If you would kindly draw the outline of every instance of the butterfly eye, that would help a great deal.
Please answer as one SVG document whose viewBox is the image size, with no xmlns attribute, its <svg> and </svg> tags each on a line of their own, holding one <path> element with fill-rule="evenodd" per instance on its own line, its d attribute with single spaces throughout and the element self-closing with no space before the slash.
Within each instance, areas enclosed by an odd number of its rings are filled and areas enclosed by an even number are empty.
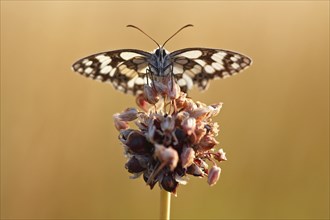
<svg viewBox="0 0 330 220">
<path fill-rule="evenodd" d="M 160 50 L 158 48 L 155 52 L 155 53 L 158 57 L 160 54 Z"/>
<path fill-rule="evenodd" d="M 165 50 L 162 50 L 162 57 L 165 57 L 166 55 L 166 54 Z"/>
</svg>

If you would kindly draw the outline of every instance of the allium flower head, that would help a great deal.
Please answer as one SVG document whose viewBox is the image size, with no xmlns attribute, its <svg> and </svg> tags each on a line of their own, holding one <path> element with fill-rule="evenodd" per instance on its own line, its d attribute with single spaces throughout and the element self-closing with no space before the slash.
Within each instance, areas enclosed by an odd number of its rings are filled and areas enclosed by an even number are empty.
<svg viewBox="0 0 330 220">
<path fill-rule="evenodd" d="M 218 181 L 221 169 L 216 165 L 216 161 L 221 162 L 226 160 L 226 156 L 222 149 L 215 151 L 213 150 L 218 143 L 215 138 L 218 135 L 219 127 L 217 123 L 212 121 L 212 117 L 216 116 L 220 111 L 222 105 L 221 103 L 209 105 L 199 102 L 195 102 L 184 93 L 180 92 L 176 84 L 174 84 L 172 89 L 167 90 L 158 85 L 157 87 L 145 86 L 145 90 L 144 97 L 140 96 L 136 99 L 139 106 L 146 111 L 140 112 L 137 109 L 129 108 L 119 114 L 114 115 L 115 126 L 120 133 L 119 138 L 123 145 L 125 154 L 128 160 L 124 167 L 132 174 L 131 178 L 136 178 L 142 176 L 147 185 L 152 189 L 158 181 L 160 187 L 175 194 L 179 184 L 186 184 L 188 179 L 188 175 L 200 177 L 208 177 L 207 181 L 209 185 L 214 185 Z M 156 105 L 161 97 L 168 95 L 172 95 L 168 105 Z M 129 122 L 134 122 L 137 128 L 136 129 L 130 128 Z M 152 96 L 159 93 L 160 87 L 163 94 L 162 96 Z M 148 109 L 146 103 L 153 105 Z M 209 170 L 209 164 L 213 165 Z M 154 92 L 155 88 L 159 91 Z"/>
</svg>

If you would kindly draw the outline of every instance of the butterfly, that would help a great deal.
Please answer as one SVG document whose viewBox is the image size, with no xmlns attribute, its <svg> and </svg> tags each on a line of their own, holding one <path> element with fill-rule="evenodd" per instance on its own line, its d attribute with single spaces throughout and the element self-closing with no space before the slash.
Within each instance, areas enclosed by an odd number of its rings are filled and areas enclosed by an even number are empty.
<svg viewBox="0 0 330 220">
<path fill-rule="evenodd" d="M 156 43 L 158 48 L 150 53 L 142 50 L 134 49 L 124 49 L 102 52 L 88 56 L 79 60 L 72 65 L 72 69 L 82 75 L 99 81 L 112 84 L 115 89 L 128 94 L 137 95 L 143 93 L 144 85 L 165 77 L 172 76 L 183 92 L 188 92 L 195 84 L 200 90 L 204 90 L 208 88 L 210 80 L 215 79 L 228 77 L 234 75 L 252 64 L 252 60 L 248 57 L 242 54 L 228 50 L 196 47 L 177 50 L 173 52 L 169 52 L 163 47 L 168 41 L 184 28 L 193 26 L 190 24 L 183 27 L 176 32 L 161 46 L 152 38 L 136 26 L 130 25 L 126 26 L 136 28 Z"/>
</svg>

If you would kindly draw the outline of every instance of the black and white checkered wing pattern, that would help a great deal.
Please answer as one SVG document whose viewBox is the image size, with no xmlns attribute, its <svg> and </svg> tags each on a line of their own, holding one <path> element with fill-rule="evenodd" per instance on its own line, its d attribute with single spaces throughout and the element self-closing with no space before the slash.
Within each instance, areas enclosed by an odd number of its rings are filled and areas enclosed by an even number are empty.
<svg viewBox="0 0 330 220">
<path fill-rule="evenodd" d="M 150 53 L 139 50 L 131 49 L 125 49 L 123 50 L 119 50 L 104 52 L 92 55 L 81 59 L 76 62 L 72 65 L 73 70 L 84 76 L 103 82 L 110 83 L 118 90 L 125 93 L 129 93 L 134 95 L 143 92 L 143 86 L 147 80 L 146 77 L 146 70 L 148 66 L 148 58 L 150 57 Z"/>
<path fill-rule="evenodd" d="M 207 88 L 211 79 L 225 78 L 234 75 L 244 69 L 251 65 L 252 60 L 246 56 L 232 51 L 218 49 L 200 48 L 188 48 L 186 49 L 178 50 L 171 53 L 170 55 L 173 61 L 173 74 L 182 90 L 186 91 L 192 88 L 193 85 L 196 85 L 199 89 L 204 90 Z"/>
</svg>

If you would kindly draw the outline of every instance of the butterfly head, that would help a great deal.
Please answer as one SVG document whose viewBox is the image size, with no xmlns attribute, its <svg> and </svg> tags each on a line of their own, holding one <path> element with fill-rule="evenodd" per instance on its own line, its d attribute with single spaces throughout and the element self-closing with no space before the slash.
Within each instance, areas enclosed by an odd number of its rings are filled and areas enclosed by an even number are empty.
<svg viewBox="0 0 330 220">
<path fill-rule="evenodd" d="M 168 54 L 166 50 L 162 47 L 159 48 L 154 50 L 154 53 L 157 57 L 162 58 L 163 58 Z"/>
<path fill-rule="evenodd" d="M 189 24 L 187 25 L 186 25 L 181 28 L 170 37 L 166 40 L 162 46 L 155 40 L 139 28 L 133 25 L 127 25 L 127 27 L 135 28 L 141 32 L 153 41 L 155 42 L 155 43 L 158 47 L 152 54 L 148 61 L 149 61 L 149 70 L 153 76 L 159 76 L 161 77 L 168 76 L 170 73 L 172 65 L 172 61 L 169 54 L 164 48 L 165 44 L 177 34 L 182 30 L 188 27 L 192 27 L 194 25 Z"/>
</svg>

